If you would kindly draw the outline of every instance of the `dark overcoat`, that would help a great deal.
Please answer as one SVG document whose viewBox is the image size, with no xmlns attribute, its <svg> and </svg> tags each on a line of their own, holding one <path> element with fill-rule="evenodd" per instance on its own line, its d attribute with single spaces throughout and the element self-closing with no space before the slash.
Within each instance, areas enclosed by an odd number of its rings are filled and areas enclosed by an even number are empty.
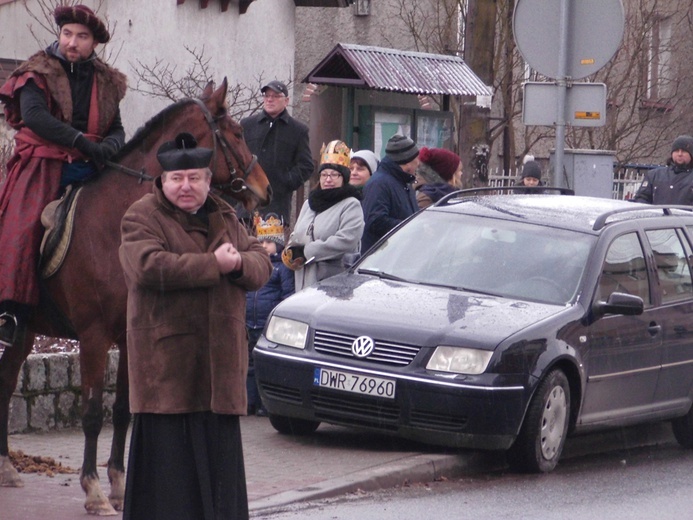
<svg viewBox="0 0 693 520">
<path fill-rule="evenodd" d="M 273 192 L 272 202 L 261 210 L 263 214 L 274 213 L 284 217 L 286 223 L 290 222 L 290 205 L 292 193 L 311 177 L 315 169 L 309 145 L 308 127 L 289 115 L 286 110 L 275 119 L 270 118 L 264 111 L 240 121 L 244 131 L 244 138 L 250 150 L 257 155 L 259 163 L 266 173 Z"/>
<path fill-rule="evenodd" d="M 269 258 L 260 243 L 246 232 L 230 206 L 211 194 L 205 204 L 209 217 L 209 227 L 205 226 L 198 218 L 177 208 L 168 201 L 161 191 L 161 179 L 156 180 L 153 194 L 147 195 L 131 206 L 124 216 L 121 224 L 122 238 L 119 254 L 128 289 L 127 320 L 127 337 L 131 412 L 138 413 L 176 414 L 203 411 L 225 414 L 245 415 L 247 411 L 246 384 L 248 357 L 245 321 L 246 291 L 259 289 L 270 277 L 272 268 Z M 242 272 L 224 275 L 220 273 L 213 251 L 224 242 L 231 242 L 242 256 Z"/>
</svg>

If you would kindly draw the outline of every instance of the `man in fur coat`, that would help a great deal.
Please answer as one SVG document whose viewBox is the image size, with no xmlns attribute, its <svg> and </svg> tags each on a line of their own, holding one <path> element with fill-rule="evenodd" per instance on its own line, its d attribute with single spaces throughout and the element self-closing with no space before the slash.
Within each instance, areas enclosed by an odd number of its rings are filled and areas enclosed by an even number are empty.
<svg viewBox="0 0 693 520">
<path fill-rule="evenodd" d="M 110 35 L 104 23 L 86 5 L 57 6 L 53 15 L 60 30 L 58 41 L 23 62 L 0 89 L 0 99 L 3 103 L 7 122 L 16 130 L 14 154 L 8 162 L 8 175 L 0 189 L 0 241 L 2 248 L 0 259 L 0 346 L 11 346 L 39 299 L 39 289 L 37 267 L 43 229 L 39 218 L 47 203 L 58 198 L 63 188 L 72 183 L 85 181 L 97 173 L 99 168 L 117 152 L 124 143 L 125 134 L 120 115 L 119 105 L 126 92 L 126 77 L 105 63 L 94 54 L 98 44 L 108 42 Z"/>
</svg>

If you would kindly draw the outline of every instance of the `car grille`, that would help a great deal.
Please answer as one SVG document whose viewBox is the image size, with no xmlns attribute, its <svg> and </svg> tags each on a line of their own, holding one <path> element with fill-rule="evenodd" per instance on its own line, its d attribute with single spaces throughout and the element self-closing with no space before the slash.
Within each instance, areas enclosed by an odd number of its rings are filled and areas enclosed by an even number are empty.
<svg viewBox="0 0 693 520">
<path fill-rule="evenodd" d="M 393 343 L 375 340 L 375 346 L 374 350 L 364 361 L 383 364 L 401 366 L 405 366 L 411 363 L 421 348 L 416 346 Z M 315 331 L 314 344 L 315 351 L 325 354 L 354 358 L 351 348 L 352 344 L 357 337 L 356 336 L 346 335 L 323 331 Z"/>
<path fill-rule="evenodd" d="M 301 394 L 299 389 L 280 385 L 263 382 L 260 382 L 261 386 L 268 396 L 279 400 L 296 404 L 302 404 Z"/>
<path fill-rule="evenodd" d="M 315 411 L 316 418 L 320 420 L 331 421 L 346 425 L 357 426 L 369 426 L 387 430 L 397 431 L 400 412 L 396 402 L 387 402 L 370 398 L 366 398 L 356 395 L 333 394 L 324 391 L 314 390 L 311 393 L 311 398 Z"/>
<path fill-rule="evenodd" d="M 460 416 L 435 413 L 417 410 L 411 410 L 409 422 L 411 426 L 441 431 L 460 432 L 464 430 L 469 419 L 465 416 Z"/>
</svg>

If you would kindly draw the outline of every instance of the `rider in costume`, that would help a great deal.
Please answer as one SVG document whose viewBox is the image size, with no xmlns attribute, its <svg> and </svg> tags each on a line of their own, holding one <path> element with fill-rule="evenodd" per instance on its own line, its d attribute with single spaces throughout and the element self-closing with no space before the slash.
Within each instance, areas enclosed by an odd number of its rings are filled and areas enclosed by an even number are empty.
<svg viewBox="0 0 693 520">
<path fill-rule="evenodd" d="M 43 232 L 40 215 L 47 203 L 58 198 L 66 185 L 90 179 L 124 144 L 125 134 L 121 120 L 119 105 L 127 89 L 126 76 L 96 56 L 95 50 L 98 44 L 109 42 L 110 35 L 103 21 L 87 6 L 56 6 L 54 17 L 60 31 L 58 40 L 20 65 L 0 89 L 0 99 L 3 103 L 7 122 L 16 130 L 14 154 L 8 162 L 7 177 L 0 188 L 0 241 L 2 248 L 0 259 L 0 345 L 11 346 L 39 298 L 38 264 L 40 243 Z"/>
</svg>

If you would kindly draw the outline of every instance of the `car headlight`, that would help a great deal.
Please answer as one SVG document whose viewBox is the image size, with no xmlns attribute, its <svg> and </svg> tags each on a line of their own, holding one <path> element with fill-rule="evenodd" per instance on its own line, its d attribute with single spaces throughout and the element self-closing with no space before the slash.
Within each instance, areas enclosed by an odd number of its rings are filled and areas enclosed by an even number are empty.
<svg viewBox="0 0 693 520">
<path fill-rule="evenodd" d="M 486 369 L 494 352 L 489 351 L 467 348 L 444 346 L 438 346 L 434 352 L 426 367 L 429 370 L 455 373 L 471 375 L 477 375 L 483 373 Z"/>
<path fill-rule="evenodd" d="M 294 320 L 275 316 L 272 316 L 268 325 L 265 336 L 271 342 L 295 348 L 301 349 L 305 348 L 308 332 L 308 324 Z"/>
</svg>

